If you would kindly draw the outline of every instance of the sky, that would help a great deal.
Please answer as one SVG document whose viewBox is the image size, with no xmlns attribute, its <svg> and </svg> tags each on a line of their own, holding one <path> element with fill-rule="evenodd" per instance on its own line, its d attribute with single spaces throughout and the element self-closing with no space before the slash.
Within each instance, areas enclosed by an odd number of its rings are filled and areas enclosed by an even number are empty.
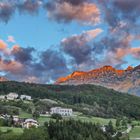
<svg viewBox="0 0 140 140">
<path fill-rule="evenodd" d="M 67 75 L 74 71 L 86 71 L 104 66 L 105 65 L 110 65 L 118 69 L 125 69 L 130 65 L 134 67 L 139 65 L 140 55 L 140 0 L 0 0 L 0 75 L 12 80 L 39 83 L 52 83 L 59 78 Z"/>
</svg>

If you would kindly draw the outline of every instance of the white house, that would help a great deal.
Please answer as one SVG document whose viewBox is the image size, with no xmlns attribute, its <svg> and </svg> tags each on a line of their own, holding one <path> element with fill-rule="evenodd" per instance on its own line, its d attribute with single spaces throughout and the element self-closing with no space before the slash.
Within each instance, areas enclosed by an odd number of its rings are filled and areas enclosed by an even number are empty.
<svg viewBox="0 0 140 140">
<path fill-rule="evenodd" d="M 36 120 L 32 119 L 26 119 L 22 126 L 24 127 L 22 128 L 29 128 L 33 127 L 37 128 L 39 125 L 39 124 Z"/>
<path fill-rule="evenodd" d="M 14 122 L 18 122 L 19 120 L 19 116 L 13 116 L 13 120 Z"/>
<path fill-rule="evenodd" d="M 4 95 L 0 95 L 0 100 L 4 100 L 5 98 L 5 96 Z"/>
<path fill-rule="evenodd" d="M 4 115 L 0 115 L 0 119 L 5 119 L 5 116 Z"/>
<path fill-rule="evenodd" d="M 5 114 L 1 114 L 0 117 L 2 119 L 6 119 L 10 118 L 10 115 Z"/>
<path fill-rule="evenodd" d="M 21 95 L 20 98 L 21 100 L 25 99 L 26 100 L 31 100 L 31 96 L 23 95 Z"/>
<path fill-rule="evenodd" d="M 50 110 L 50 114 L 59 114 L 63 116 L 72 116 L 73 112 L 72 109 L 65 108 L 57 107 L 52 107 Z"/>
<path fill-rule="evenodd" d="M 6 96 L 8 100 L 13 100 L 18 98 L 18 94 L 16 93 L 11 93 L 13 92 L 10 93 L 7 95 Z"/>
</svg>

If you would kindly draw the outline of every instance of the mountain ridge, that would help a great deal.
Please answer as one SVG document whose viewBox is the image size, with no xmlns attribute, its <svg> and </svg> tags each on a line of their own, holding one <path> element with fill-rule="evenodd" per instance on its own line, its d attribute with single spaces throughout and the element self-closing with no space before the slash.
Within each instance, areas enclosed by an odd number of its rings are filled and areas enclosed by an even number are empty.
<svg viewBox="0 0 140 140">
<path fill-rule="evenodd" d="M 129 66 L 125 69 L 115 69 L 114 67 L 107 65 L 100 68 L 94 69 L 86 72 L 82 71 L 76 71 L 69 75 L 68 76 L 59 78 L 55 83 L 55 84 L 62 85 L 73 85 L 88 84 L 92 84 L 99 85 L 116 90 L 122 92 L 126 92 L 140 96 L 140 65 L 139 65 L 135 67 Z"/>
</svg>

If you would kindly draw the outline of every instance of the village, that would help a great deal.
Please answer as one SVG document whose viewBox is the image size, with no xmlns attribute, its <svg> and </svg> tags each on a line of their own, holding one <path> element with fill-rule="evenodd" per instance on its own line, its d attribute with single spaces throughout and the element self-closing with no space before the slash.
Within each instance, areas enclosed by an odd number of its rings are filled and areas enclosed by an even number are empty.
<svg viewBox="0 0 140 140">
<path fill-rule="evenodd" d="M 37 120 L 38 119 L 30 118 L 24 118 L 17 115 L 13 115 L 1 113 L 0 115 L 0 119 L 2 119 L 6 121 L 10 121 L 11 122 L 11 126 L 13 126 L 25 128 L 29 128 L 34 127 L 36 128 L 41 125 L 39 123 Z M 43 112 L 39 112 L 38 116 L 48 117 L 53 116 L 51 115 L 57 114 L 63 117 L 71 117 L 73 114 L 73 110 L 70 108 L 63 108 L 58 106 L 56 107 L 51 107 L 50 109 Z M 6 95 L 1 95 L 0 98 L 1 101 L 17 101 L 19 100 L 31 102 L 33 100 L 31 96 L 25 95 L 19 95 L 16 93 L 10 92 L 12 93 L 10 93 Z"/>
<path fill-rule="evenodd" d="M 35 99 L 28 95 L 24 94 L 19 94 L 14 92 L 10 92 L 9 94 L 0 96 L 0 102 L 2 102 L 5 104 L 10 104 L 12 105 L 7 107 L 11 110 L 11 108 L 9 108 L 13 106 L 20 107 L 21 111 L 17 112 L 19 111 L 14 110 L 13 113 L 4 112 L 0 106 L 0 122 L 1 128 L 6 129 L 4 128 L 13 129 L 18 129 L 18 128 L 22 130 L 32 128 L 37 128 L 44 125 L 45 122 L 49 122 L 50 120 L 59 119 L 69 119 L 80 120 L 86 122 L 88 121 L 91 122 L 99 124 L 101 129 L 104 133 L 107 131 L 108 124 L 115 126 L 117 121 L 118 120 L 112 119 L 107 119 L 95 117 L 88 117 L 79 112 L 73 111 L 73 109 L 68 106 L 67 107 L 61 103 L 59 103 L 56 101 L 49 99 Z M 121 135 L 125 135 L 129 134 L 132 130 L 132 125 L 126 122 L 125 122 L 124 126 L 118 126 L 123 128 L 122 131 L 120 130 L 116 131 L 113 135 L 112 133 L 112 137 L 114 137 L 120 133 L 121 132 Z M 123 123 L 123 120 L 121 120 L 119 121 Z M 24 110 L 23 112 L 24 108 L 26 108 L 25 111 Z M 22 106 L 19 105 L 22 104 Z M 35 106 L 37 107 L 32 107 Z M 32 108 L 31 110 L 29 109 Z"/>
</svg>

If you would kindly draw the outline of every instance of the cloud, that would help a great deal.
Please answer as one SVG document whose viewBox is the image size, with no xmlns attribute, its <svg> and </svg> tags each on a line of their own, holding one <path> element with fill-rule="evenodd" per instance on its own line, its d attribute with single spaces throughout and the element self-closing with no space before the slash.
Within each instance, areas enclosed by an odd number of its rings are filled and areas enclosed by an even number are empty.
<svg viewBox="0 0 140 140">
<path fill-rule="evenodd" d="M 31 47 L 26 48 L 22 48 L 18 46 L 13 46 L 13 48 L 11 52 L 15 59 L 17 61 L 23 64 L 23 63 L 27 63 L 31 61 L 32 61 L 32 52 L 36 50 L 35 49 Z"/>
<path fill-rule="evenodd" d="M 33 15 L 33 14 L 38 12 L 39 8 L 41 7 L 43 3 L 42 4 L 42 0 L 25 0 L 22 2 L 23 1 L 14 0 L 16 1 L 6 0 L 1 0 L 0 3 L 0 21 L 7 23 L 12 17 L 15 13 L 16 9 L 17 10 L 21 13 L 27 13 Z"/>
<path fill-rule="evenodd" d="M 59 22 L 66 22 L 77 21 L 83 24 L 88 24 L 92 25 L 96 24 L 100 22 L 100 11 L 97 6 L 97 5 L 93 3 L 85 2 L 83 0 L 79 1 L 67 0 L 53 0 L 55 1 L 50 1 L 46 4 L 45 8 L 47 9 L 47 13 L 49 18 L 55 20 Z"/>
<path fill-rule="evenodd" d="M 2 51 L 6 49 L 7 45 L 3 40 L 0 40 L 0 50 Z"/>
<path fill-rule="evenodd" d="M 46 51 L 39 52 L 33 48 L 31 47 L 24 48 L 19 45 L 14 44 L 13 46 L 9 47 L 9 45 L 4 42 L 6 41 L 0 40 L 0 49 L 1 53 L 0 60 L 0 72 L 4 72 L 7 78 L 14 80 L 23 81 L 45 83 L 50 83 L 48 82 L 53 81 L 56 79 L 61 75 L 63 75 L 68 74 L 69 70 L 67 66 L 67 63 L 65 58 L 62 53 L 62 52 L 49 49 L 45 50 Z"/>
<path fill-rule="evenodd" d="M 16 42 L 13 36 L 8 36 L 7 42 L 14 43 Z"/>
<path fill-rule="evenodd" d="M 40 52 L 40 56 L 37 56 L 37 59 L 35 59 L 33 53 L 37 51 L 32 48 L 22 48 L 18 49 L 18 47 L 15 47 L 12 51 L 12 55 L 14 56 L 14 60 L 18 62 L 23 65 L 23 68 L 22 73 L 20 70 L 19 72 L 16 76 L 21 80 L 19 81 L 26 81 L 30 82 L 32 81 L 37 82 L 44 83 L 52 81 L 56 79 L 61 75 L 68 73 L 69 69 L 68 71 L 67 65 L 65 59 L 60 52 L 59 52 L 52 50 L 46 50 L 42 52 Z"/>
<path fill-rule="evenodd" d="M 41 58 L 41 63 L 43 66 L 44 70 L 48 71 L 48 74 L 51 75 L 52 79 L 55 79 L 59 77 L 60 75 L 64 75 L 64 74 L 69 72 L 68 67 L 67 69 L 67 64 L 65 63 L 67 63 L 64 57 L 61 53 L 61 52 L 51 50 L 47 50 L 43 52 L 42 51 Z"/>
<path fill-rule="evenodd" d="M 120 0 L 115 0 L 113 4 L 115 5 L 113 6 L 116 6 L 123 14 L 121 15 L 125 18 L 129 18 L 129 21 L 131 17 L 133 21 L 136 17 L 137 16 L 139 16 L 138 12 L 139 14 L 140 11 L 140 1 L 138 0 L 132 1 L 134 0 L 122 0 L 124 1 Z"/>
<path fill-rule="evenodd" d="M 18 10 L 21 12 L 19 13 L 26 12 L 30 14 L 33 14 L 37 12 L 38 12 L 39 9 L 42 4 L 42 0 L 34 0 L 36 1 L 32 0 L 26 0 L 22 3 L 17 4 Z"/>
<path fill-rule="evenodd" d="M 103 30 L 101 29 L 94 29 L 96 30 L 92 30 L 86 31 L 79 35 L 74 35 L 70 37 L 66 38 L 61 41 L 62 50 L 67 54 L 74 60 L 76 64 L 79 68 L 83 68 L 86 65 L 90 65 L 91 63 L 93 64 L 95 63 L 94 58 L 92 55 L 92 46 L 89 44 L 88 43 L 93 40 L 95 39 L 95 37 L 99 35 Z"/>
<path fill-rule="evenodd" d="M 13 48 L 9 48 L 8 44 L 3 40 L 0 40 L 0 53 L 5 56 L 7 56 L 7 57 L 11 55 L 11 53 L 17 53 L 15 52 L 20 50 L 20 46 L 19 45 L 15 45 L 11 47 Z M 14 43 L 14 42 L 13 41 L 13 43 Z"/>
<path fill-rule="evenodd" d="M 12 74 L 16 74 L 22 71 L 23 67 L 24 66 L 20 63 L 16 61 L 12 60 L 6 60 L 5 58 L 5 60 L 1 58 L 0 61 L 0 71 L 2 71 L 7 72 Z"/>
<path fill-rule="evenodd" d="M 67 65 L 65 59 L 60 52 L 59 52 L 52 50 L 45 50 L 47 51 L 40 52 L 40 58 L 38 55 L 37 59 L 38 57 L 37 61 L 32 54 L 32 51 L 26 52 L 27 53 L 26 55 L 22 52 L 18 51 L 16 52 L 16 56 L 14 53 L 10 53 L 12 54 L 11 59 L 7 62 L 1 58 L 0 65 L 0 71 L 2 71 L 6 73 L 6 77 L 10 78 L 9 79 L 21 81 L 41 83 L 48 83 L 51 81 L 55 81 L 61 75 L 65 75 L 69 73 L 69 68 L 68 70 Z M 19 48 L 22 50 L 28 49 L 26 48 Z M 19 55 L 22 55 L 20 58 Z M 13 61 L 12 59 L 13 57 Z"/>
<path fill-rule="evenodd" d="M 0 54 L 7 55 L 10 53 L 10 49 L 6 46 L 8 46 L 7 43 L 2 40 L 0 40 Z"/>
<path fill-rule="evenodd" d="M 13 3 L 5 2 L 0 2 L 0 21 L 8 22 L 9 20 L 12 16 L 15 10 L 15 5 L 11 4 Z"/>
<path fill-rule="evenodd" d="M 110 36 L 106 37 L 106 36 L 104 37 L 100 40 L 94 43 L 93 46 L 94 53 L 97 55 L 97 54 L 101 54 L 99 55 L 103 57 L 106 62 L 108 62 L 108 66 L 109 65 L 115 66 L 118 65 L 118 62 L 121 66 L 121 62 L 123 66 L 124 63 L 123 58 L 127 55 L 131 47 L 131 43 L 133 39 L 133 36 L 127 33 L 123 33 L 122 35 L 119 31 L 119 34 L 112 32 L 114 33 L 110 33 Z M 120 33 L 120 37 L 119 35 Z M 112 60 L 114 61 L 111 61 Z"/>
<path fill-rule="evenodd" d="M 140 10 L 140 1 L 138 0 L 111 0 L 113 1 L 100 0 L 98 3 L 100 6 L 102 10 L 103 13 L 104 11 L 104 22 L 108 23 L 111 28 L 113 28 L 119 26 L 119 23 L 122 21 L 127 23 L 127 26 L 124 27 L 123 30 L 131 30 L 130 26 L 135 28 L 135 25 L 139 22 L 136 22 L 140 19 L 138 19 L 140 16 L 139 14 Z"/>
<path fill-rule="evenodd" d="M 140 60 L 140 47 L 138 48 L 131 48 L 130 50 L 130 54 L 136 59 Z"/>
<path fill-rule="evenodd" d="M 127 64 L 127 61 L 123 60 L 122 57 L 118 58 L 117 56 L 116 58 L 116 53 L 112 52 L 107 52 L 105 56 L 104 55 L 102 60 L 99 60 L 99 64 L 98 62 L 97 67 L 101 67 L 106 65 L 110 65 L 114 67 L 119 68 L 119 69 L 123 67 L 122 66 L 123 64 Z"/>
<path fill-rule="evenodd" d="M 45 0 L 27 0 L 21 1 L 17 0 L 13 1 L 9 0 L 4 0 L 0 1 L 0 21 L 6 22 L 7 23 L 12 17 L 15 13 L 17 11 L 22 14 L 26 14 L 25 13 L 33 15 L 37 13 L 41 9 L 39 8 L 44 7 L 45 10 L 47 10 L 48 17 L 51 19 L 53 19 L 60 22 L 70 22 L 74 20 L 79 22 L 81 23 L 94 25 L 100 22 L 100 11 L 96 4 L 93 3 L 88 0 L 75 0 L 77 1 L 71 0 L 58 0 L 50 1 L 46 2 Z"/>
</svg>

